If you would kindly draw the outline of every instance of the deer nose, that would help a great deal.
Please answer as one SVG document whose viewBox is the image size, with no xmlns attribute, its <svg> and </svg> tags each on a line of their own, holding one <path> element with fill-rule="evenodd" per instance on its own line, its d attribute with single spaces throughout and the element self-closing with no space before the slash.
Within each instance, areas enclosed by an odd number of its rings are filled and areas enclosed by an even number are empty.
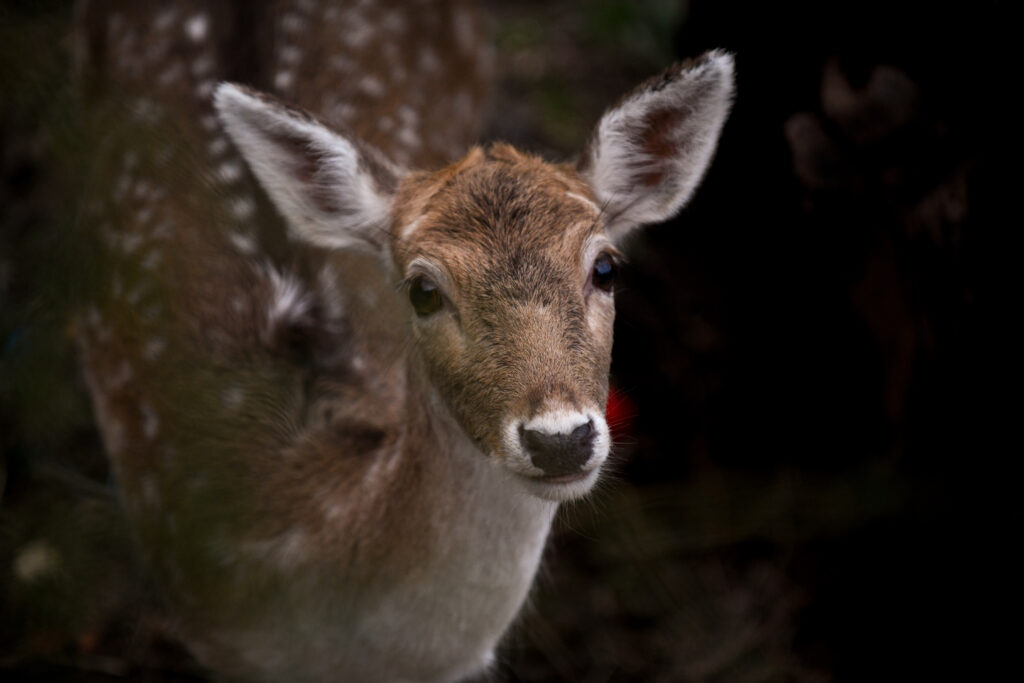
<svg viewBox="0 0 1024 683">
<path fill-rule="evenodd" d="M 593 452 L 593 443 L 595 434 L 592 420 L 588 419 L 585 423 L 578 425 L 570 431 L 552 433 L 527 428 L 522 424 L 519 429 L 522 448 L 528 454 L 533 465 L 543 470 L 546 476 L 553 477 L 565 476 L 577 473 L 590 459 Z"/>
</svg>

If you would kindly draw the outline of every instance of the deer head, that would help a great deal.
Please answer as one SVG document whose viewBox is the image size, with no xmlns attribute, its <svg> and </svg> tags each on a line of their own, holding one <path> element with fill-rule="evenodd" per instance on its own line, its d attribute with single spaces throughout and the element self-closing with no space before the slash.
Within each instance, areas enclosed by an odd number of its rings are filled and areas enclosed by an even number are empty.
<svg viewBox="0 0 1024 683">
<path fill-rule="evenodd" d="M 535 495 L 552 500 L 568 500 L 590 490 L 611 447 L 604 416 L 612 342 L 615 276 L 621 259 L 617 246 L 633 228 L 670 218 L 686 203 L 707 169 L 732 100 L 733 60 L 728 54 L 712 51 L 693 63 L 675 66 L 640 86 L 602 117 L 576 164 L 550 164 L 501 143 L 474 149 L 451 166 L 433 171 L 404 170 L 346 131 L 331 130 L 313 117 L 241 87 L 224 83 L 216 90 L 215 103 L 225 127 L 297 239 L 328 249 L 369 251 L 381 259 L 407 303 L 411 369 L 425 389 L 423 403 L 453 420 L 480 452 L 501 465 Z"/>
</svg>

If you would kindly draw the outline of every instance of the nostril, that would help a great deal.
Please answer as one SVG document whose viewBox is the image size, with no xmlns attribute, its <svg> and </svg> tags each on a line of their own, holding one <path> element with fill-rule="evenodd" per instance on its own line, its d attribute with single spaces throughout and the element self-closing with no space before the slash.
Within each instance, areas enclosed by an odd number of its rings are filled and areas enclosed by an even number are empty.
<svg viewBox="0 0 1024 683">
<path fill-rule="evenodd" d="M 519 429 L 521 444 L 533 464 L 549 476 L 562 476 L 575 473 L 590 460 L 593 449 L 594 430 L 592 421 L 588 420 L 568 433 L 550 433 L 526 428 L 521 425 Z"/>
<path fill-rule="evenodd" d="M 525 429 L 525 427 L 520 427 L 520 435 L 522 443 L 526 450 L 531 453 L 543 451 L 547 448 L 549 435 L 538 431 Z"/>
<path fill-rule="evenodd" d="M 571 434 L 571 438 L 578 441 L 588 439 L 592 436 L 593 430 L 593 425 L 592 420 L 588 420 L 587 422 L 575 428 Z"/>
</svg>

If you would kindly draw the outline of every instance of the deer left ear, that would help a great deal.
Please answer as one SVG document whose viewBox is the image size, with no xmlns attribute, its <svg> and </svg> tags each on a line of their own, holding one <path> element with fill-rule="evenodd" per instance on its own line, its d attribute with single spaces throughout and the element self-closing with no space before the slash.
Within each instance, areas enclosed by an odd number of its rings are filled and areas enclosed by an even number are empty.
<svg viewBox="0 0 1024 683">
<path fill-rule="evenodd" d="M 636 226 L 667 220 L 683 207 L 699 184 L 711 160 L 730 107 L 734 88 L 734 63 L 731 54 L 713 50 L 691 63 L 672 66 L 660 75 L 640 85 L 617 106 L 605 113 L 595 130 L 577 165 L 579 172 L 590 183 L 599 202 L 606 209 L 608 235 L 616 241 Z"/>
<path fill-rule="evenodd" d="M 226 130 L 296 237 L 317 246 L 339 249 L 360 249 L 383 255 L 388 249 L 386 237 L 393 196 L 401 172 L 381 154 L 356 138 L 330 130 L 310 116 L 266 96 L 236 85 L 225 83 L 218 86 L 214 102 Z"/>
</svg>

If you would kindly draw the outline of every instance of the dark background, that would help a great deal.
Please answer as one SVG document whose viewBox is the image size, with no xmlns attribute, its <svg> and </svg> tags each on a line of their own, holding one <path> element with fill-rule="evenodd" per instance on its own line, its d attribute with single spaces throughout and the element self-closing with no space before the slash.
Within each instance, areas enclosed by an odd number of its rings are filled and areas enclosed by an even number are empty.
<svg viewBox="0 0 1024 683">
<path fill-rule="evenodd" d="M 490 3 L 499 70 L 488 134 L 564 159 L 579 147 L 604 106 L 668 62 L 717 47 L 736 53 L 739 92 L 713 167 L 691 205 L 672 223 L 643 230 L 627 247 L 630 262 L 619 297 L 613 382 L 628 398 L 614 472 L 592 499 L 563 510 L 532 601 L 503 651 L 498 680 L 834 681 L 984 678 L 1012 665 L 1019 624 L 1014 463 L 1020 449 L 998 439 L 998 427 L 1017 400 L 994 398 L 1011 385 L 1004 352 L 1011 342 L 992 323 L 997 293 L 1008 294 L 1009 233 L 1020 221 L 1008 204 L 1019 183 L 1017 117 L 1009 3 L 624 1 Z M 138 565 L 118 512 L 76 364 L 67 319 L 76 297 L 77 251 L 65 236 L 77 213 L 75 110 L 69 105 L 68 3 L 7 1 L 0 9 L 0 478 L 0 677 L 43 680 L 190 679 L 201 676 L 178 646 Z M 1012 321 L 1016 307 L 1003 305 L 1001 319 Z"/>
</svg>

